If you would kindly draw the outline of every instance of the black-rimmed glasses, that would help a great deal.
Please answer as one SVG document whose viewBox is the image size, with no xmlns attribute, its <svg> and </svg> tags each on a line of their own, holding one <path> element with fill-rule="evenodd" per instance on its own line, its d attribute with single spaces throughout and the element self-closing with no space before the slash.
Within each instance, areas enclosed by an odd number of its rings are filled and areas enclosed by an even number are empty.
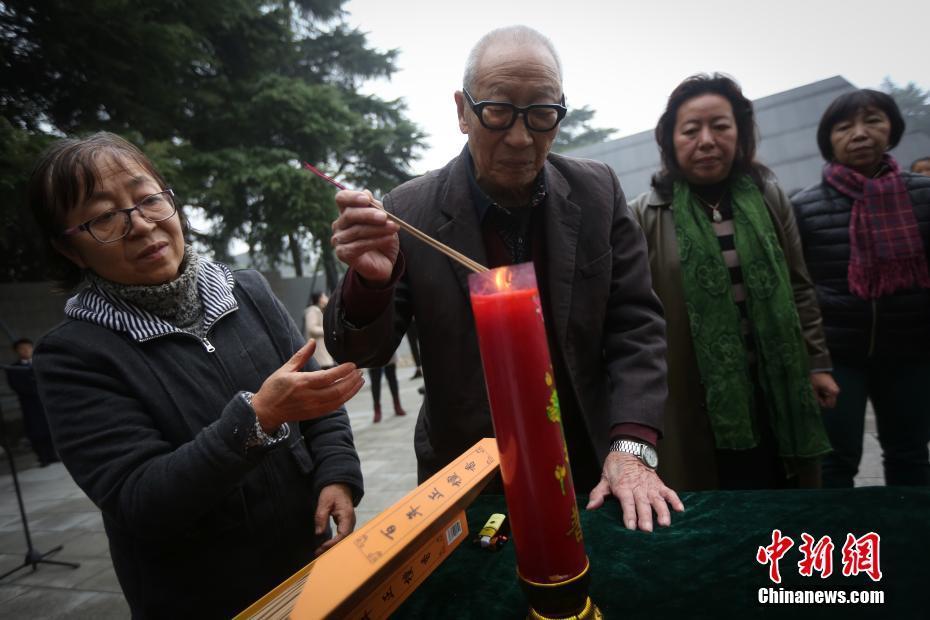
<svg viewBox="0 0 930 620">
<path fill-rule="evenodd" d="M 484 127 L 491 130 L 508 130 L 515 124 L 518 115 L 522 114 L 526 128 L 536 132 L 547 132 L 552 130 L 560 123 L 567 113 L 564 96 L 561 100 L 561 104 L 534 104 L 524 107 L 520 107 L 508 102 L 486 101 L 476 102 L 472 96 L 463 88 L 463 92 L 466 97 L 471 108 Z"/>
<path fill-rule="evenodd" d="M 131 215 L 133 211 L 138 211 L 142 218 L 151 223 L 167 220 L 178 211 L 173 199 L 174 194 L 170 188 L 164 191 L 146 196 L 141 201 L 130 208 L 118 209 L 112 209 L 81 224 L 63 231 L 62 236 L 70 236 L 82 231 L 88 232 L 97 242 L 105 244 L 117 241 L 128 235 L 132 227 Z"/>
</svg>

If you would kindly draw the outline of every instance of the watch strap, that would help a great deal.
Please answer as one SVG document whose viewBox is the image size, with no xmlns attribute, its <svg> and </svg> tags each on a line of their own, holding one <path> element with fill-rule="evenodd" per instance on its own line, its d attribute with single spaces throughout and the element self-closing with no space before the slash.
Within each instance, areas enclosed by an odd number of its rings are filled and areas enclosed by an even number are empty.
<svg viewBox="0 0 930 620">
<path fill-rule="evenodd" d="M 610 446 L 609 451 L 614 452 L 621 452 L 633 454 L 638 457 L 641 456 L 645 444 L 641 442 L 633 440 L 621 438 L 613 441 Z"/>
<path fill-rule="evenodd" d="M 658 465 L 657 455 L 654 447 L 646 443 L 631 439 L 621 438 L 613 441 L 609 448 L 609 452 L 618 452 L 631 454 L 640 460 L 647 467 L 654 470 Z"/>
<path fill-rule="evenodd" d="M 247 450 L 259 448 L 270 448 L 284 441 L 290 435 L 290 429 L 288 424 L 282 424 L 273 434 L 269 434 L 264 431 L 256 415 L 255 421 L 250 429 L 245 441 L 245 446 Z M 240 394 L 250 408 L 252 408 L 252 400 L 254 396 L 253 392 L 244 391 Z"/>
</svg>

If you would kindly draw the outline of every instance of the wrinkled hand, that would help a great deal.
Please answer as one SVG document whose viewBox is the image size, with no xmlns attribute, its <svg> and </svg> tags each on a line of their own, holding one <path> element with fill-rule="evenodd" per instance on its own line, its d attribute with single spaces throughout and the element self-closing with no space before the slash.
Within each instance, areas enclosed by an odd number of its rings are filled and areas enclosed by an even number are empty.
<svg viewBox="0 0 930 620">
<path fill-rule="evenodd" d="M 336 530 L 334 536 L 325 542 L 315 550 L 315 555 L 318 556 L 343 539 L 355 529 L 356 517 L 352 501 L 351 491 L 346 484 L 333 484 L 325 487 L 321 490 L 314 519 L 315 523 L 315 532 L 318 536 L 324 532 L 331 515 L 336 524 Z"/>
<path fill-rule="evenodd" d="M 361 373 L 353 363 L 346 363 L 324 371 L 305 372 L 301 370 L 309 360 L 315 349 L 315 340 L 310 340 L 281 367 L 268 377 L 253 397 L 252 406 L 265 433 L 274 433 L 282 423 L 313 419 L 332 412 L 351 398 L 360 390 L 364 383 Z"/>
<path fill-rule="evenodd" d="M 650 469 L 635 456 L 631 454 L 611 452 L 606 459 L 603 468 L 601 481 L 591 491 L 587 510 L 593 510 L 602 506 L 606 498 L 612 495 L 617 497 L 621 505 L 623 522 L 628 529 L 635 530 L 637 525 L 642 530 L 650 533 L 653 529 L 653 511 L 655 511 L 659 526 L 668 526 L 672 522 L 668 505 L 678 512 L 684 511 L 684 507 L 677 494 L 663 483 L 654 470 Z"/>
<path fill-rule="evenodd" d="M 829 372 L 818 372 L 811 374 L 811 383 L 816 397 L 821 407 L 827 408 L 831 408 L 835 407 L 840 389 Z"/>
<path fill-rule="evenodd" d="M 340 212 L 339 217 L 333 222 L 331 242 L 337 258 L 353 269 L 366 280 L 376 286 L 384 286 L 388 283 L 399 252 L 398 225 L 389 220 L 383 211 L 370 205 L 371 193 L 344 190 L 337 193 L 336 202 Z"/>
</svg>

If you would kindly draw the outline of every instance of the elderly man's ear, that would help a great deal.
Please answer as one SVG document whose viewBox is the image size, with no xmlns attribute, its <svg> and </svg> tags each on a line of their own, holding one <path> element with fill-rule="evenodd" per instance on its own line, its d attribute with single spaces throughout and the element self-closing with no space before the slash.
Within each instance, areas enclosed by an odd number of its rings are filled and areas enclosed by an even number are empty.
<svg viewBox="0 0 930 620">
<path fill-rule="evenodd" d="M 467 135 L 469 127 L 465 117 L 466 111 L 466 107 L 463 93 L 457 90 L 454 94 L 454 99 L 456 103 L 460 132 Z"/>
</svg>

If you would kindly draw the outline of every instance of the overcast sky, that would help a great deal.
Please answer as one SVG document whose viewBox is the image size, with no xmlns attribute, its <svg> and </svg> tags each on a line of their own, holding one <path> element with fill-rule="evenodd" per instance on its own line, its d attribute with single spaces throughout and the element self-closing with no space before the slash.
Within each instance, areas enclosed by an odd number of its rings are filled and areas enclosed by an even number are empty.
<svg viewBox="0 0 930 620">
<path fill-rule="evenodd" d="M 562 59 L 564 87 L 569 107 L 588 105 L 596 110 L 595 126 L 618 128 L 617 138 L 653 128 L 673 87 L 692 73 L 722 71 L 734 76 L 752 100 L 839 74 L 859 87 L 878 87 L 885 76 L 902 85 L 912 80 L 926 90 L 930 85 L 930 5 L 929 0 L 741 0 L 460 0 L 454 3 L 437 0 L 350 0 L 345 6 L 349 23 L 367 33 L 370 44 L 379 49 L 399 49 L 398 71 L 391 80 L 368 83 L 364 89 L 387 99 L 402 97 L 407 103 L 409 117 L 428 133 L 428 146 L 413 169 L 419 173 L 441 166 L 460 152 L 466 138 L 458 132 L 453 92 L 460 88 L 465 60 L 471 47 L 486 32 L 497 27 L 525 23 L 552 39 Z"/>
</svg>

